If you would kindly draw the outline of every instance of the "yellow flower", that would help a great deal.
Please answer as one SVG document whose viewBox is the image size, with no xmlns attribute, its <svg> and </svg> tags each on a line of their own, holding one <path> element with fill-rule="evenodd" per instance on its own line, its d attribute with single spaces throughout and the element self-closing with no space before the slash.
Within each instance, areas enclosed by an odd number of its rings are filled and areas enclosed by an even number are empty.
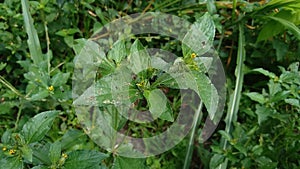
<svg viewBox="0 0 300 169">
<path fill-rule="evenodd" d="M 5 147 L 3 147 L 2 150 L 5 151 L 8 149 Z"/>
<path fill-rule="evenodd" d="M 54 91 L 54 87 L 52 85 L 48 87 L 49 92 L 50 91 Z"/>
<path fill-rule="evenodd" d="M 12 149 L 10 151 L 9 149 L 9 154 L 12 155 L 16 153 L 16 150 Z"/>
<path fill-rule="evenodd" d="M 67 158 L 69 156 L 67 154 L 63 153 L 62 156 L 63 158 Z"/>
<path fill-rule="evenodd" d="M 192 53 L 191 55 L 191 59 L 192 57 L 194 59 L 197 55 L 194 53 Z"/>
</svg>

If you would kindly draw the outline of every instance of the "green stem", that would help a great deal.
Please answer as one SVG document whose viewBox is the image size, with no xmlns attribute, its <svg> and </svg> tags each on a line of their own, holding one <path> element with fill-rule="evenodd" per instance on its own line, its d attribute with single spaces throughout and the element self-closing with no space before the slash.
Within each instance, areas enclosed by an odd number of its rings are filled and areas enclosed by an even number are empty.
<svg viewBox="0 0 300 169">
<path fill-rule="evenodd" d="M 23 104 L 22 99 L 18 110 L 17 118 L 15 124 L 14 131 L 16 131 L 18 127 L 18 125 L 22 111 L 23 107 Z"/>
<path fill-rule="evenodd" d="M 3 84 L 13 92 L 17 95 L 23 98 L 25 98 L 25 96 L 23 95 L 11 84 L 3 77 L 0 75 L 0 82 Z"/>
<path fill-rule="evenodd" d="M 244 62 L 246 55 L 244 46 L 244 44 L 245 46 L 243 22 L 238 25 L 239 27 L 239 34 L 238 47 L 237 60 L 237 64 L 235 73 L 236 79 L 235 89 L 233 94 L 230 99 L 230 103 L 228 107 L 228 113 L 225 120 L 226 122 L 225 132 L 229 134 L 230 135 L 232 128 L 232 123 L 236 121 L 239 108 L 239 104 L 241 96 L 243 83 L 244 74 L 243 72 Z M 228 141 L 223 136 L 222 138 L 221 145 L 225 152 L 228 146 Z M 220 165 L 219 164 L 218 169 L 222 169 L 227 168 L 228 158 L 226 158 L 224 162 Z"/>
<path fill-rule="evenodd" d="M 235 11 L 236 11 L 237 4 L 237 0 L 233 0 L 233 4 L 232 15 L 232 20 L 235 21 L 236 17 Z"/>
<path fill-rule="evenodd" d="M 203 102 L 201 101 L 198 108 L 196 113 L 195 116 L 193 123 L 193 127 L 192 129 L 190 138 L 185 159 L 183 169 L 187 169 L 189 168 L 192 157 L 193 150 L 194 146 L 193 146 L 194 144 L 196 129 L 198 125 L 198 122 L 201 121 L 203 114 L 201 113 L 202 111 L 203 106 Z"/>
</svg>

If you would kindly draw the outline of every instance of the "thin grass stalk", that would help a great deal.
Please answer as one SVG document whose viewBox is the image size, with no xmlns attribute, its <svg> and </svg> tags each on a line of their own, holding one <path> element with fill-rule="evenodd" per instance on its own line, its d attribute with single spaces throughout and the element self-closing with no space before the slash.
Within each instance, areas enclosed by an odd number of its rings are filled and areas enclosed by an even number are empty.
<svg viewBox="0 0 300 169">
<path fill-rule="evenodd" d="M 243 24 L 241 22 L 239 25 L 239 34 L 238 47 L 237 60 L 237 64 L 235 72 L 236 79 L 235 88 L 233 95 L 231 95 L 230 100 L 228 111 L 228 113 L 225 120 L 226 123 L 225 132 L 229 134 L 230 135 L 232 129 L 232 125 L 237 119 L 237 115 L 239 108 L 240 99 L 242 94 L 243 81 L 244 75 L 243 71 L 245 56 L 246 58 L 245 45 L 245 41 Z M 223 150 L 227 151 L 226 150 L 228 146 L 228 140 L 226 140 L 223 136 L 221 142 Z M 226 169 L 227 165 L 228 159 L 226 158 L 225 162 L 218 166 L 218 169 Z"/>
<path fill-rule="evenodd" d="M 201 121 L 203 115 L 202 113 L 203 103 L 201 100 L 200 103 L 195 115 L 194 122 L 193 120 L 193 125 L 190 137 L 189 142 L 187 149 L 187 151 L 184 163 L 183 169 L 189 169 L 192 157 L 194 147 L 194 143 L 196 131 L 199 121 Z"/>
</svg>

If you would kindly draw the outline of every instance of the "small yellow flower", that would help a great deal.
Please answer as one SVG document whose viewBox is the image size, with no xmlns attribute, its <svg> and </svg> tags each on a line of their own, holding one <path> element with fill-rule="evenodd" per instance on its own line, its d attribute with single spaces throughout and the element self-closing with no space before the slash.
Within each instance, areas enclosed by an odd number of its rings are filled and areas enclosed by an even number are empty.
<svg viewBox="0 0 300 169">
<path fill-rule="evenodd" d="M 194 53 L 192 53 L 191 55 L 191 59 L 192 57 L 194 59 L 197 55 Z"/>
<path fill-rule="evenodd" d="M 67 154 L 63 153 L 62 156 L 63 158 L 67 158 L 69 156 Z"/>
<path fill-rule="evenodd" d="M 7 149 L 8 148 L 4 147 L 3 146 L 2 151 L 6 151 Z"/>
<path fill-rule="evenodd" d="M 9 154 L 12 155 L 16 153 L 16 150 L 12 149 L 10 151 L 9 149 Z"/>
<path fill-rule="evenodd" d="M 52 85 L 48 87 L 49 92 L 50 91 L 54 91 L 54 87 Z"/>
</svg>

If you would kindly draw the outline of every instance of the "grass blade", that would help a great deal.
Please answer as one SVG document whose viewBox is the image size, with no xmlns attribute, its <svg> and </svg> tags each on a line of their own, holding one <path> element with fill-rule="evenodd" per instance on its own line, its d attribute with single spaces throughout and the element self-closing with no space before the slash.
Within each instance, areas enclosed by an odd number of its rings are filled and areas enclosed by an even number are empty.
<svg viewBox="0 0 300 169">
<path fill-rule="evenodd" d="M 243 72 L 244 62 L 246 55 L 244 46 L 245 46 L 244 34 L 243 25 L 239 23 L 239 36 L 238 45 L 237 64 L 235 72 L 236 80 L 236 81 L 234 93 L 231 95 L 229 104 L 228 113 L 225 120 L 226 124 L 225 131 L 226 133 L 230 134 L 232 129 L 232 123 L 237 120 L 237 115 L 239 107 L 239 103 L 240 101 L 243 83 L 244 74 Z M 222 139 L 222 147 L 225 151 L 228 145 L 228 141 L 223 136 Z M 227 162 L 228 159 L 226 158 L 225 162 L 224 162 L 218 166 L 218 169 L 222 169 L 227 168 Z"/>
<path fill-rule="evenodd" d="M 195 116 L 193 124 L 193 128 L 192 129 L 190 138 L 189 143 L 187 149 L 186 157 L 185 158 L 184 165 L 183 169 L 189 169 L 190 163 L 192 158 L 193 150 L 194 146 L 193 148 L 194 142 L 196 129 L 198 125 L 198 122 L 201 121 L 202 117 L 202 114 L 203 102 L 201 101 L 198 108 L 196 113 Z"/>
<path fill-rule="evenodd" d="M 34 27 L 32 18 L 29 11 L 29 4 L 28 0 L 23 0 L 21 1 L 22 5 L 22 12 L 24 20 L 25 27 L 28 37 L 28 42 L 29 50 L 31 55 L 31 59 L 32 59 L 35 65 L 37 65 L 44 60 L 43 59 L 43 58 L 40 44 L 36 30 Z"/>
</svg>

